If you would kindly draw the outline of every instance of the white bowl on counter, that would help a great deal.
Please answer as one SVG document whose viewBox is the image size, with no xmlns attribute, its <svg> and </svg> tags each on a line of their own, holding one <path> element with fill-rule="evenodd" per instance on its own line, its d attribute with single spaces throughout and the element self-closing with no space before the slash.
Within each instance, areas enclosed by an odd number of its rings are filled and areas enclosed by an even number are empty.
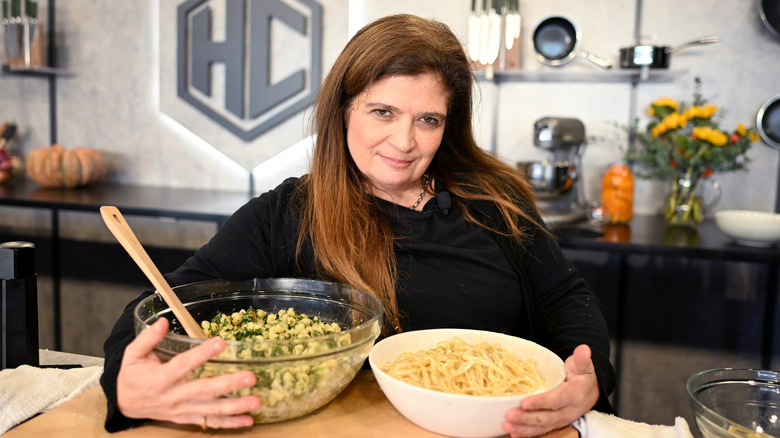
<svg viewBox="0 0 780 438">
<path fill-rule="evenodd" d="M 545 381 L 545 385 L 534 393 L 547 392 L 561 383 L 565 377 L 564 361 L 551 351 L 533 342 L 503 334 L 485 331 L 461 329 L 431 329 L 406 332 L 383 339 L 374 346 L 369 355 L 369 363 L 380 387 L 391 403 L 402 415 L 420 427 L 439 434 L 460 438 L 479 437 L 493 437 L 506 435 L 502 428 L 506 412 L 520 405 L 521 400 L 529 394 L 502 396 L 479 396 L 449 393 L 423 388 L 396 379 L 380 369 L 380 365 L 394 361 L 400 354 L 433 348 L 439 343 L 457 337 L 469 344 L 478 344 L 484 342 L 501 344 L 505 349 L 523 359 L 534 358 L 540 375 Z"/>
<path fill-rule="evenodd" d="M 745 210 L 723 210 L 715 213 L 715 221 L 720 231 L 740 244 L 750 246 L 756 246 L 765 247 L 773 245 L 780 242 L 780 214 L 769 212 Z"/>
</svg>

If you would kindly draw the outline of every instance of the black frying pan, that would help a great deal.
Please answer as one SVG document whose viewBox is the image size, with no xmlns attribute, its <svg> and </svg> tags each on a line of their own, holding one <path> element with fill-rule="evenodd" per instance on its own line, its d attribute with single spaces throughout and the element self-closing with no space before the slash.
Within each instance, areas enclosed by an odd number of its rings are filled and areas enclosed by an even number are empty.
<svg viewBox="0 0 780 438">
<path fill-rule="evenodd" d="M 765 102 L 757 113 L 756 122 L 756 126 L 760 136 L 768 145 L 776 149 L 780 149 L 780 95 L 776 95 Z"/>
<path fill-rule="evenodd" d="M 758 0 L 760 17 L 765 27 L 776 37 L 780 38 L 780 0 Z"/>
<path fill-rule="evenodd" d="M 581 34 L 571 21 L 561 16 L 554 16 L 545 19 L 537 25 L 533 35 L 534 48 L 537 54 L 537 59 L 544 64 L 557 67 L 566 64 L 579 55 L 605 69 L 611 68 L 611 64 L 606 60 L 579 48 Z"/>
</svg>

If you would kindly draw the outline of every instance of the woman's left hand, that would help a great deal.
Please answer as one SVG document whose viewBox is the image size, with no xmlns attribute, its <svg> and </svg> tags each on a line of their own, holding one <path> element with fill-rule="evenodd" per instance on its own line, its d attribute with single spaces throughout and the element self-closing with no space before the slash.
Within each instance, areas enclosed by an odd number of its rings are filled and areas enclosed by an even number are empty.
<svg viewBox="0 0 780 438">
<path fill-rule="evenodd" d="M 597 379 L 591 357 L 591 349 L 586 345 L 579 345 L 565 362 L 566 378 L 559 386 L 552 390 L 544 393 L 529 396 L 523 399 L 519 408 L 509 410 L 506 414 L 503 429 L 513 437 L 535 437 L 569 425 L 590 410 L 595 404 L 599 396 L 599 389 Z"/>
</svg>

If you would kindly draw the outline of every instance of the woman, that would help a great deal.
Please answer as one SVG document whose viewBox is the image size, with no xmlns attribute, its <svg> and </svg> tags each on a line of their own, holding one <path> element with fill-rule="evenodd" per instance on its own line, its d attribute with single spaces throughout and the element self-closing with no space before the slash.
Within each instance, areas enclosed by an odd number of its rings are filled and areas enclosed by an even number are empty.
<svg viewBox="0 0 780 438">
<path fill-rule="evenodd" d="M 217 278 L 236 280 L 260 277 L 300 277 L 326 279 L 354 285 L 378 296 L 386 307 L 384 335 L 406 330 L 440 327 L 460 327 L 499 331 L 539 342 L 566 359 L 567 380 L 553 392 L 527 397 L 519 408 L 506 412 L 505 430 L 515 436 L 536 436 L 569 424 L 594 407 L 609 411 L 607 397 L 614 385 L 606 326 L 598 301 L 586 288 L 543 225 L 535 208 L 533 191 L 515 170 L 480 149 L 472 136 L 472 71 L 459 41 L 445 25 L 406 14 L 381 18 L 358 32 L 347 45 L 323 83 L 314 108 L 314 128 L 317 138 L 309 175 L 288 180 L 239 209 L 204 247 L 167 278 L 172 285 Z M 149 418 L 221 428 L 249 426 L 253 420 L 245 413 L 260 406 L 257 397 L 217 398 L 222 394 L 254 384 L 255 376 L 248 372 L 189 382 L 186 373 L 223 350 L 224 342 L 215 338 L 163 365 L 150 352 L 168 329 L 164 318 L 134 339 L 130 311 L 148 292 L 127 307 L 105 345 L 106 363 L 102 384 L 110 404 L 106 428 L 116 430 L 134 425 L 136 420 Z"/>
</svg>

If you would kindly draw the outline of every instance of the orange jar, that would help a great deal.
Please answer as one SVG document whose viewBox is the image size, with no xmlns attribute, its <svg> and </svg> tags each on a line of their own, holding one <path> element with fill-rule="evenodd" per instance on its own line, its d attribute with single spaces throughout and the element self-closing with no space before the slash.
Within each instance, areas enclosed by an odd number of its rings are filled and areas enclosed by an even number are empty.
<svg viewBox="0 0 780 438">
<path fill-rule="evenodd" d="M 610 165 L 602 180 L 602 192 L 601 196 L 602 212 L 604 220 L 610 224 L 626 224 L 631 220 L 633 213 L 633 204 L 634 178 L 629 168 L 626 164 L 619 163 Z"/>
</svg>

